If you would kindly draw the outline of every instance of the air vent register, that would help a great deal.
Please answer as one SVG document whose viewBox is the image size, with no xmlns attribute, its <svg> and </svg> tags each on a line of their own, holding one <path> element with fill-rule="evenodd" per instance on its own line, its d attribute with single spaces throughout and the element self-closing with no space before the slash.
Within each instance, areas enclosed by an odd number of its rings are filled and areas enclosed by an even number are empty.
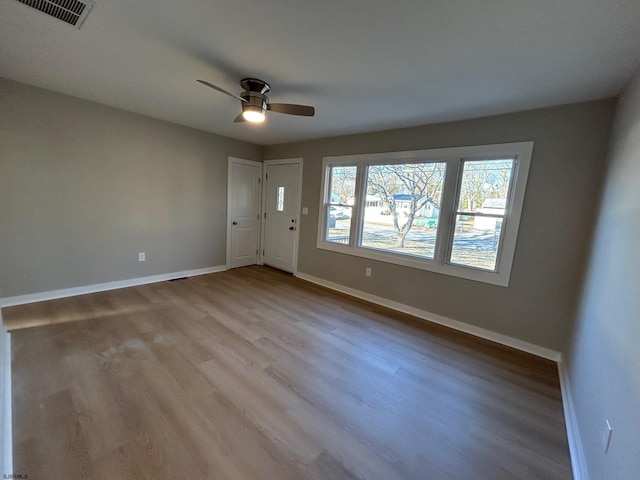
<svg viewBox="0 0 640 480">
<path fill-rule="evenodd" d="M 17 1 L 74 26 L 79 29 L 80 27 L 95 4 L 89 0 L 17 0 Z"/>
</svg>

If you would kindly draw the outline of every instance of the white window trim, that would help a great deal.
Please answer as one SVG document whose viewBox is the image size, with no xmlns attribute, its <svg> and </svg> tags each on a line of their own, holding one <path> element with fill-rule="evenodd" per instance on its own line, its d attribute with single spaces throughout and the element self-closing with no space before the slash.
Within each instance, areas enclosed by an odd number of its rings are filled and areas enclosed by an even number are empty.
<svg viewBox="0 0 640 480">
<path fill-rule="evenodd" d="M 425 150 L 324 157 L 322 164 L 322 178 L 317 239 L 317 248 L 344 254 L 361 257 L 505 287 L 509 284 L 534 143 L 530 141 L 514 143 L 446 148 Z M 366 168 L 360 168 L 356 184 L 356 201 L 352 208 L 351 229 L 351 240 L 349 245 L 326 241 L 325 237 L 327 217 L 327 199 L 329 184 L 329 166 L 365 166 L 375 164 L 402 163 L 408 161 L 435 161 L 446 162 L 446 172 L 437 235 L 436 251 L 434 260 L 389 252 L 358 246 L 360 218 L 365 208 L 366 196 L 359 190 L 364 190 L 363 185 Z M 453 234 L 455 202 L 463 160 L 492 159 L 495 158 L 516 158 L 516 163 L 512 175 L 515 180 L 510 191 L 511 198 L 510 207 L 505 214 L 505 226 L 498 254 L 497 272 L 493 272 L 445 263 L 449 246 L 447 240 Z"/>
</svg>

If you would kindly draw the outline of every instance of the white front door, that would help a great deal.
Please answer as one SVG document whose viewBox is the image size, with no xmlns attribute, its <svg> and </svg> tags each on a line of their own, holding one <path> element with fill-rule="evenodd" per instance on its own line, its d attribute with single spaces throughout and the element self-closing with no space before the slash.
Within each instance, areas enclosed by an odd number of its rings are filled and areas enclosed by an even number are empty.
<svg viewBox="0 0 640 480">
<path fill-rule="evenodd" d="M 227 252 L 229 268 L 233 268 L 256 264 L 258 259 L 260 203 L 262 165 L 257 162 L 233 158 L 229 158 L 228 192 L 228 241 Z"/>
<path fill-rule="evenodd" d="M 263 258 L 264 263 L 288 272 L 294 271 L 297 248 L 299 213 L 300 209 L 299 186 L 301 166 L 300 160 L 292 160 L 291 163 L 270 163 L 275 161 L 265 161 L 265 214 Z"/>
</svg>

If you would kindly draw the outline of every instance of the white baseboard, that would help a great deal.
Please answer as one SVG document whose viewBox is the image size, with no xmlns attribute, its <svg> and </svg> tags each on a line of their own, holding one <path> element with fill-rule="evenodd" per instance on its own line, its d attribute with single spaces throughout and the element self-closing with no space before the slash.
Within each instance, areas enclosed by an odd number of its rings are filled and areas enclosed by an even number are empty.
<svg viewBox="0 0 640 480">
<path fill-rule="evenodd" d="M 533 344 L 485 329 L 446 317 L 361 291 L 303 273 L 295 272 L 295 276 L 307 281 L 386 307 L 409 314 L 424 320 L 441 325 L 488 340 L 557 362 L 561 359 L 560 352 Z"/>
<path fill-rule="evenodd" d="M 10 297 L 0 298 L 0 308 L 5 307 L 37 302 L 86 294 L 123 288 L 140 285 L 165 281 L 180 278 L 219 272 L 227 270 L 227 265 L 177 272 L 104 283 L 90 285 L 24 295 Z"/>
<path fill-rule="evenodd" d="M 562 357 L 560 358 L 558 365 L 566 429 L 568 440 L 574 480 L 589 480 L 588 471 L 586 461 L 579 431 L 578 423 L 575 411 L 569 377 L 566 365 Z"/>
</svg>

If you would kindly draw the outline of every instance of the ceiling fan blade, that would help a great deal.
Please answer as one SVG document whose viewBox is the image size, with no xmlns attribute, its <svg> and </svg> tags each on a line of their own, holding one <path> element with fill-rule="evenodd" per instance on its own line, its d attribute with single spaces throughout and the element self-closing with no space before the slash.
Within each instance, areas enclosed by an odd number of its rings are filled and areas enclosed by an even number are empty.
<svg viewBox="0 0 640 480">
<path fill-rule="evenodd" d="M 243 115 L 243 113 L 241 113 L 234 119 L 234 123 L 244 122 L 246 121 Z"/>
<path fill-rule="evenodd" d="M 269 103 L 267 106 L 267 110 L 279 113 L 292 115 L 305 116 L 314 116 L 315 112 L 314 107 L 310 106 L 292 104 L 276 103 Z"/>
<path fill-rule="evenodd" d="M 206 81 L 197 79 L 197 83 L 198 82 L 215 90 L 216 90 L 233 98 L 239 100 L 243 102 L 246 102 L 247 100 L 239 96 L 229 92 L 221 88 Z"/>
</svg>

